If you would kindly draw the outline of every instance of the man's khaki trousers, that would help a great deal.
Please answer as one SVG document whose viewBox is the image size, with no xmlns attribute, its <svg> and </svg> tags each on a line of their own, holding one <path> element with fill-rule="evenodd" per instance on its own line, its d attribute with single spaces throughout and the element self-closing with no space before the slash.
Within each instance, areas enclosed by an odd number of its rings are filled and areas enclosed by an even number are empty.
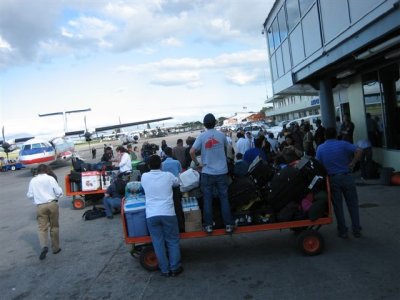
<svg viewBox="0 0 400 300">
<path fill-rule="evenodd" d="M 37 217 L 39 232 L 39 236 L 40 244 L 41 248 L 48 247 L 48 232 L 50 228 L 50 235 L 51 239 L 52 251 L 54 252 L 58 251 L 59 247 L 59 208 L 57 203 L 58 202 L 54 201 L 49 203 L 43 204 L 37 206 Z"/>
</svg>

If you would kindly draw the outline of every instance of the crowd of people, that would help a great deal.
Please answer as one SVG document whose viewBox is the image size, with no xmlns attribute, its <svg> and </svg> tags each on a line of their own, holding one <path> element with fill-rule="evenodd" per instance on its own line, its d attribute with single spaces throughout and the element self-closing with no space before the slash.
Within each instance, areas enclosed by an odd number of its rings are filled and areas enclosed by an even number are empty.
<svg viewBox="0 0 400 300">
<path fill-rule="evenodd" d="M 179 190 L 179 174 L 189 168 L 194 168 L 201 173 L 200 186 L 203 197 L 203 230 L 210 234 L 214 231 L 213 212 L 214 195 L 219 197 L 222 217 L 226 233 L 232 233 L 235 228 L 228 197 L 228 188 L 229 176 L 246 176 L 250 165 L 256 158 L 266 161 L 277 168 L 282 168 L 305 156 L 314 157 L 322 163 L 331 179 L 334 209 L 338 225 L 338 235 L 342 238 L 348 238 L 348 229 L 345 221 L 342 196 L 344 197 L 350 214 L 354 237 L 361 237 L 361 228 L 358 210 L 358 200 L 354 180 L 349 174 L 357 161 L 361 158 L 361 150 L 352 143 L 353 137 L 354 125 L 346 115 L 337 133 L 336 128 L 324 128 L 318 119 L 314 134 L 307 122 L 283 127 L 277 138 L 271 133 L 260 131 L 257 137 L 253 137 L 251 132 L 237 132 L 236 141 L 232 141 L 230 135 L 215 129 L 217 121 L 213 114 L 206 114 L 203 121 L 206 130 L 196 138 L 189 136 L 183 145 L 183 139 L 179 138 L 173 147 L 168 146 L 164 139 L 159 146 L 145 142 L 140 152 L 137 146 L 117 146 L 115 157 L 111 146 L 105 145 L 101 161 L 117 163 L 121 175 L 129 174 L 132 170 L 132 161 L 142 158 L 151 171 L 142 174 L 141 181 L 146 197 L 146 216 L 147 224 L 152 240 L 162 276 L 176 276 L 183 271 L 179 247 L 180 217 L 177 208 L 180 204 L 181 194 Z M 40 165 L 38 171 L 39 175 L 31 180 L 27 196 L 32 199 L 38 208 L 38 219 L 40 243 L 42 248 L 40 259 L 44 259 L 48 251 L 47 235 L 49 230 L 52 241 L 52 249 L 55 254 L 60 252 L 58 232 L 58 212 L 57 199 L 62 195 L 62 191 L 48 167 Z M 114 209 L 120 209 L 124 194 L 120 184 L 116 179 L 108 188 L 105 194 L 104 202 L 107 218 L 112 219 Z"/>
</svg>

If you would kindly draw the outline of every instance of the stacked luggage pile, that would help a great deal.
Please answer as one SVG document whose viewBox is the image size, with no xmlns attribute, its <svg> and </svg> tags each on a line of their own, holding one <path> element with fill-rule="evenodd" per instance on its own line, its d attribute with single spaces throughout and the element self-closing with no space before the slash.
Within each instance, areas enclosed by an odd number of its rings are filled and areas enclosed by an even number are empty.
<svg viewBox="0 0 400 300">
<path fill-rule="evenodd" d="M 305 157 L 298 161 L 279 169 L 275 168 L 267 162 L 258 158 L 251 164 L 246 176 L 233 178 L 228 190 L 230 206 L 237 226 L 243 226 L 302 220 L 315 220 L 328 215 L 328 194 L 326 188 L 326 172 L 322 165 L 315 159 Z M 179 226 L 181 232 L 193 232 L 202 231 L 203 199 L 201 190 L 199 186 L 200 174 L 191 168 L 180 175 L 181 187 L 174 189 L 174 204 Z M 134 221 L 136 228 L 145 228 L 144 203 L 145 198 L 141 196 L 140 208 L 132 205 L 132 200 L 127 197 L 125 202 L 131 209 L 124 207 L 130 217 L 135 214 L 135 218 L 129 218 L 128 227 L 131 228 Z M 218 199 L 213 200 L 213 216 L 215 229 L 224 228 Z M 133 230 L 128 228 L 128 236 L 133 237 L 144 235 L 142 231 L 132 234 Z M 141 170 L 141 174 L 149 170 Z"/>
<path fill-rule="evenodd" d="M 229 198 L 231 209 L 235 219 L 236 225 L 240 226 L 245 225 L 292 221 L 299 220 L 315 220 L 328 214 L 328 196 L 326 188 L 326 171 L 318 161 L 313 158 L 303 157 L 302 159 L 280 169 L 276 169 L 266 162 L 258 158 L 250 165 L 247 176 L 234 178 L 229 187 Z"/>
</svg>

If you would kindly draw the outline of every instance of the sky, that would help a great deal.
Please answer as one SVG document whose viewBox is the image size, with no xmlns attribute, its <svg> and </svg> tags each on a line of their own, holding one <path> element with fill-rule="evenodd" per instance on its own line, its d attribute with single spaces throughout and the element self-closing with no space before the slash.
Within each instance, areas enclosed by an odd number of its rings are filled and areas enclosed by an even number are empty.
<svg viewBox="0 0 400 300">
<path fill-rule="evenodd" d="M 231 117 L 237 112 L 261 111 L 267 97 L 272 95 L 270 73 L 265 36 L 261 34 L 263 24 L 273 4 L 274 0 L 128 0 L 114 1 L 92 0 L 0 0 L 0 126 L 4 126 L 6 136 L 29 134 L 33 135 L 64 131 L 64 121 L 62 116 L 39 118 L 38 114 L 90 108 L 90 112 L 67 115 L 67 131 L 84 129 L 84 115 L 90 130 L 97 127 L 164 117 L 174 117 L 171 121 L 154 125 L 165 126 L 194 121 L 202 121 L 205 114 L 212 113 L 217 117 Z"/>
</svg>

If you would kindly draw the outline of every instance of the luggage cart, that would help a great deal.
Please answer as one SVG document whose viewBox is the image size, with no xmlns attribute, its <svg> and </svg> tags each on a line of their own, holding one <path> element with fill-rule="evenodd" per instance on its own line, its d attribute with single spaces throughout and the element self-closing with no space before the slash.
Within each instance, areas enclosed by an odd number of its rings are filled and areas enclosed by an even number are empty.
<svg viewBox="0 0 400 300">
<path fill-rule="evenodd" d="M 300 232 L 297 238 L 297 244 L 300 250 L 304 255 L 313 256 L 320 254 L 324 248 L 324 240 L 322 236 L 318 231 L 321 226 L 333 223 L 332 210 L 332 199 L 329 182 L 329 178 L 326 178 L 326 184 L 328 199 L 328 210 L 326 216 L 320 218 L 314 221 L 308 220 L 309 219 L 285 222 L 270 223 L 258 225 L 254 225 L 240 226 L 236 228 L 233 235 L 273 230 L 291 229 Z M 121 206 L 121 214 L 124 236 L 126 244 L 132 244 L 131 256 L 138 257 L 143 268 L 150 271 L 154 271 L 158 269 L 158 262 L 152 245 L 150 236 L 133 237 L 129 237 L 127 227 L 123 203 Z M 224 229 L 216 229 L 210 234 L 203 231 L 185 232 L 179 234 L 181 239 L 203 238 L 216 236 L 227 235 Z"/>
<path fill-rule="evenodd" d="M 72 204 L 74 209 L 80 210 L 85 208 L 86 206 L 86 202 L 91 201 L 95 201 L 96 199 L 100 199 L 104 197 L 105 189 L 100 189 L 92 191 L 72 191 L 71 186 L 69 175 L 65 175 L 65 191 L 66 196 L 71 196 L 72 198 Z"/>
</svg>

